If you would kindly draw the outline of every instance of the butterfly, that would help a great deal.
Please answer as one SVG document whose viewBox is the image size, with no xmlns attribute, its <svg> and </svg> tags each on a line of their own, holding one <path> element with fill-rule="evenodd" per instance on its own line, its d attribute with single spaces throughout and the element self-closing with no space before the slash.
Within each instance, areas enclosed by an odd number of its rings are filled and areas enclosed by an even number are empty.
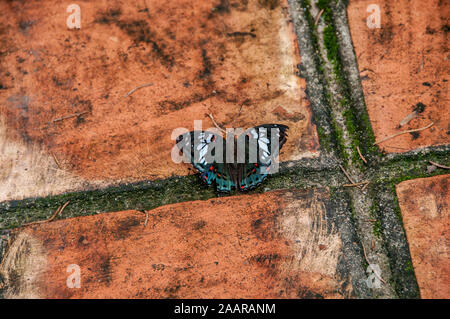
<svg viewBox="0 0 450 319">
<path fill-rule="evenodd" d="M 218 192 L 228 193 L 233 189 L 245 191 L 255 188 L 263 182 L 272 171 L 275 159 L 278 155 L 281 148 L 286 143 L 288 126 L 280 124 L 265 124 L 250 128 L 236 138 L 232 136 L 224 139 L 220 133 L 209 131 L 193 131 L 180 135 L 176 140 L 176 145 L 192 164 L 200 173 L 200 178 L 208 185 L 212 185 L 215 181 Z"/>
</svg>

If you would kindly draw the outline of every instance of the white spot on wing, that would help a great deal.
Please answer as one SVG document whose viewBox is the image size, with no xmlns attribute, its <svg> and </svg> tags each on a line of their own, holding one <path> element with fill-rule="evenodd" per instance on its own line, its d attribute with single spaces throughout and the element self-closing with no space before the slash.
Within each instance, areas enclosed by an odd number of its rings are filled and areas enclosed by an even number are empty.
<svg viewBox="0 0 450 319">
<path fill-rule="evenodd" d="M 259 147 L 263 150 L 263 151 L 268 152 L 268 148 L 267 144 L 262 141 L 262 139 L 259 139 L 258 142 Z"/>
<path fill-rule="evenodd" d="M 201 158 L 205 158 L 204 157 L 207 152 L 207 149 L 209 148 L 205 147 L 202 149 L 201 149 L 199 154 Z"/>
</svg>

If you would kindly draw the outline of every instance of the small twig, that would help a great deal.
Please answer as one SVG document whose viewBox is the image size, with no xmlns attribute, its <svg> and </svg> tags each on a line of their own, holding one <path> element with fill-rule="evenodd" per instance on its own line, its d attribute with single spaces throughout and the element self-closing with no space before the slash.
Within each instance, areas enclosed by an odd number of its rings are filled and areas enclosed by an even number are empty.
<svg viewBox="0 0 450 319">
<path fill-rule="evenodd" d="M 348 173 L 347 172 L 342 166 L 343 165 L 339 165 L 341 169 L 351 183 L 351 184 L 355 184 L 355 183 Z"/>
<path fill-rule="evenodd" d="M 354 187 L 358 186 L 365 185 L 369 184 L 369 181 L 365 181 L 356 183 L 348 184 L 344 184 L 343 187 Z"/>
<path fill-rule="evenodd" d="M 371 264 L 368 259 L 365 249 L 364 245 L 361 241 L 361 243 L 363 249 L 364 257 L 367 263 L 371 268 L 373 271 L 373 272 L 378 279 L 385 284 L 387 283 L 383 280 L 383 279 L 376 271 L 374 268 L 372 268 Z"/>
<path fill-rule="evenodd" d="M 214 119 L 212 114 L 206 114 L 209 116 L 213 123 L 216 127 L 217 128 L 221 131 L 225 133 L 226 133 L 226 131 L 218 125 L 216 121 Z"/>
<path fill-rule="evenodd" d="M 448 166 L 443 165 L 438 163 L 432 162 L 434 161 L 430 161 L 428 162 L 435 166 L 441 168 L 446 169 L 450 169 L 450 167 Z"/>
<path fill-rule="evenodd" d="M 145 217 L 144 228 L 147 226 L 149 216 L 147 211 L 145 211 L 146 219 Z"/>
<path fill-rule="evenodd" d="M 88 111 L 83 111 L 85 112 L 75 113 L 71 115 L 64 116 L 53 120 L 53 123 L 67 119 L 79 116 L 90 112 Z"/>
<path fill-rule="evenodd" d="M 60 211 L 59 212 L 54 214 L 54 216 L 52 216 L 50 220 L 48 220 L 49 222 L 54 220 L 58 215 L 62 214 L 63 211 L 67 206 L 70 202 L 71 201 L 67 201 L 62 207 Z"/>
<path fill-rule="evenodd" d="M 367 163 L 367 161 L 362 154 L 358 146 L 356 146 L 357 150 L 358 153 L 360 157 L 363 161 L 366 165 Z"/>
<path fill-rule="evenodd" d="M 315 26 L 317 26 L 319 20 L 324 11 L 324 9 L 323 9 L 321 10 L 320 10 L 315 19 L 314 27 Z"/>
<path fill-rule="evenodd" d="M 61 168 L 61 166 L 58 160 L 53 152 L 51 152 L 52 157 L 53 155 L 54 160 L 57 165 L 60 170 Z"/>
<path fill-rule="evenodd" d="M 371 183 L 369 182 L 368 182 L 360 189 L 363 191 L 364 191 L 366 187 Z"/>
<path fill-rule="evenodd" d="M 393 135 L 387 137 L 379 141 L 377 141 L 372 145 L 375 145 L 386 141 L 400 135 L 408 133 L 416 132 L 421 131 L 427 129 L 433 125 L 435 124 L 432 121 L 430 124 L 424 127 L 417 129 L 408 130 L 397 133 Z"/>
<path fill-rule="evenodd" d="M 36 224 L 47 223 L 53 221 L 56 217 L 62 213 L 62 212 L 70 202 L 71 201 L 67 201 L 62 207 L 60 205 L 58 208 L 55 212 L 49 219 L 40 221 L 37 221 L 25 224 L 22 226 L 28 226 Z"/>
<path fill-rule="evenodd" d="M 146 227 L 148 222 L 149 216 L 149 215 L 147 210 L 138 210 L 141 212 L 145 214 L 144 228 Z"/>
<path fill-rule="evenodd" d="M 148 83 L 141 85 L 135 88 L 130 91 L 125 95 L 124 94 L 124 98 L 126 98 L 132 94 L 137 90 L 144 87 L 152 86 L 154 84 L 152 83 Z"/>
<path fill-rule="evenodd" d="M 373 222 L 377 222 L 377 219 L 367 219 L 364 221 Z"/>
</svg>

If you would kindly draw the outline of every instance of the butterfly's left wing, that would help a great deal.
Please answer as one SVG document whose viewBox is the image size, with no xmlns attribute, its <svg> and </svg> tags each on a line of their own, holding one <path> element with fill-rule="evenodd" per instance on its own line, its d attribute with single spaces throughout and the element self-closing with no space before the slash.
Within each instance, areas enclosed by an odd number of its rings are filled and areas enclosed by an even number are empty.
<svg viewBox="0 0 450 319">
<path fill-rule="evenodd" d="M 263 182 L 267 177 L 270 171 L 271 166 L 273 162 L 278 155 L 281 148 L 285 143 L 287 139 L 287 134 L 288 126 L 280 124 L 264 124 L 249 129 L 242 135 L 245 137 L 246 149 L 246 158 L 243 169 L 243 175 L 239 186 L 240 190 L 248 190 L 254 188 Z"/>
<path fill-rule="evenodd" d="M 216 181 L 217 189 L 222 192 L 228 192 L 235 186 L 234 182 L 230 179 L 226 165 L 223 164 L 225 151 L 225 142 L 220 134 L 207 131 L 192 131 L 179 136 L 176 141 L 178 147 L 184 154 L 195 168 L 199 171 L 202 181 L 209 185 Z M 223 160 L 218 160 L 220 158 Z"/>
</svg>

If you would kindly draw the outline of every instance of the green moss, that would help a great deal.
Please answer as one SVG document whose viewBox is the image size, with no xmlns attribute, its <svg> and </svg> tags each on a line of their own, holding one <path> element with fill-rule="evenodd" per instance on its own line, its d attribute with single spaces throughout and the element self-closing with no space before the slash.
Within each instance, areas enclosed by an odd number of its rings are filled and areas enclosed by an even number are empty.
<svg viewBox="0 0 450 319">
<path fill-rule="evenodd" d="M 365 109 L 362 111 L 358 111 L 353 108 L 350 97 L 350 92 L 343 69 L 340 57 L 339 43 L 336 30 L 333 21 L 333 14 L 330 6 L 331 0 L 319 0 L 317 5 L 323 12 L 323 16 L 326 26 L 323 32 L 323 40 L 326 51 L 326 55 L 328 60 L 333 66 L 334 77 L 338 85 L 342 88 L 341 93 L 344 97 L 340 102 L 341 106 L 346 109 L 343 115 L 345 119 L 345 125 L 351 139 L 351 151 L 349 155 L 354 163 L 361 167 L 365 166 L 360 158 L 356 147 L 358 146 L 364 154 L 369 154 L 373 156 L 381 156 L 377 146 L 373 145 L 375 138 L 368 114 Z"/>
<path fill-rule="evenodd" d="M 338 40 L 335 33 L 335 30 L 332 24 L 328 24 L 325 28 L 323 32 L 324 36 L 324 43 L 327 50 L 327 59 L 335 65 L 337 65 L 338 61 L 338 53 L 339 51 Z"/>
<path fill-rule="evenodd" d="M 5 229 L 14 228 L 29 222 L 48 219 L 56 210 L 60 206 L 69 201 L 71 201 L 59 218 L 64 218 L 91 215 L 104 212 L 118 211 L 132 209 L 151 209 L 162 205 L 167 204 L 200 199 L 205 199 L 217 196 L 212 188 L 208 188 L 199 183 L 197 176 L 189 176 L 182 178 L 172 178 L 162 181 L 147 182 L 110 187 L 102 190 L 98 190 L 70 193 L 42 198 L 36 198 L 19 201 L 13 201 L 0 204 L 0 229 Z"/>
<path fill-rule="evenodd" d="M 351 213 L 352 218 L 355 220 L 357 217 L 356 209 L 355 209 L 353 201 L 349 200 L 349 206 Z"/>
<path fill-rule="evenodd" d="M 362 168 L 362 161 L 358 153 L 357 148 L 360 145 L 358 135 L 359 137 L 359 132 L 357 126 L 356 120 L 354 114 L 351 110 L 347 108 L 342 114 L 345 121 L 346 127 L 351 139 L 351 157 L 353 164 L 357 165 Z M 341 103 L 342 105 L 348 107 L 348 102 L 345 98 Z"/>
<path fill-rule="evenodd" d="M 345 123 L 348 131 L 350 135 L 355 136 L 357 132 L 357 128 L 355 123 L 355 119 L 353 113 L 348 109 L 342 113 L 342 114 L 345 120 Z M 356 138 L 355 143 L 358 143 L 358 141 Z"/>
<path fill-rule="evenodd" d="M 326 133 L 323 127 L 317 126 L 317 131 L 319 139 L 320 148 L 323 150 L 331 151 L 330 150 L 334 144 L 330 135 Z"/>
<path fill-rule="evenodd" d="M 391 160 L 375 167 L 373 171 L 374 175 L 374 180 L 378 183 L 388 183 L 397 184 L 403 181 L 412 179 L 428 177 L 434 176 L 446 173 L 446 170 L 438 168 L 432 172 L 428 173 L 427 166 L 430 165 L 429 161 L 440 163 L 449 163 L 449 153 L 443 146 L 434 152 L 427 154 L 400 154 Z"/>
<path fill-rule="evenodd" d="M 376 220 L 373 224 L 373 233 L 376 237 L 380 238 L 381 236 L 382 229 L 382 225 L 380 220 Z"/>
<path fill-rule="evenodd" d="M 407 266 L 406 266 L 404 270 L 407 272 L 409 272 L 414 273 L 414 269 L 413 265 L 411 261 L 409 261 Z"/>
<path fill-rule="evenodd" d="M 321 146 L 323 146 L 327 147 L 327 145 L 323 145 L 327 143 L 328 139 L 328 138 L 325 133 L 325 130 L 321 127 L 317 127 L 317 131 L 319 139 Z"/>
<path fill-rule="evenodd" d="M 236 191 L 228 195 L 218 194 L 213 186 L 207 187 L 199 180 L 198 176 L 189 176 L 166 179 L 162 181 L 145 182 L 111 187 L 101 190 L 97 190 L 69 193 L 53 196 L 0 203 L 0 229 L 9 229 L 18 227 L 26 223 L 41 220 L 45 220 L 52 216 L 58 207 L 70 200 L 69 204 L 57 219 L 90 215 L 101 213 L 136 209 L 137 210 L 149 210 L 163 205 L 198 200 L 205 200 L 220 196 L 231 196 L 242 195 L 243 193 Z M 287 188 L 304 188 L 319 184 L 328 185 L 331 179 L 337 179 L 338 171 L 326 170 L 318 170 L 295 166 L 291 168 L 285 168 L 280 172 L 269 177 L 267 181 L 249 194 L 271 190 Z"/>
<path fill-rule="evenodd" d="M 339 153 L 340 156 L 343 160 L 344 164 L 347 168 L 348 162 L 348 158 L 349 158 L 345 148 L 344 138 L 344 134 L 342 129 L 337 123 L 335 119 L 333 119 L 332 122 L 332 126 L 335 133 L 336 140 Z"/>
<path fill-rule="evenodd" d="M 302 6 L 308 10 L 308 14 L 309 13 L 309 9 L 311 9 L 311 5 L 310 0 L 303 0 L 302 4 L 304 5 Z"/>
<path fill-rule="evenodd" d="M 322 16 L 326 24 L 326 26 L 323 31 L 323 37 L 324 45 L 326 49 L 326 53 L 328 61 L 333 65 L 335 75 L 338 82 L 342 84 L 345 80 L 342 73 L 341 64 L 339 56 L 339 44 L 335 28 L 333 24 L 332 12 L 329 6 L 329 0 L 319 0 L 318 4 L 317 4 L 320 9 L 323 10 Z"/>
</svg>

